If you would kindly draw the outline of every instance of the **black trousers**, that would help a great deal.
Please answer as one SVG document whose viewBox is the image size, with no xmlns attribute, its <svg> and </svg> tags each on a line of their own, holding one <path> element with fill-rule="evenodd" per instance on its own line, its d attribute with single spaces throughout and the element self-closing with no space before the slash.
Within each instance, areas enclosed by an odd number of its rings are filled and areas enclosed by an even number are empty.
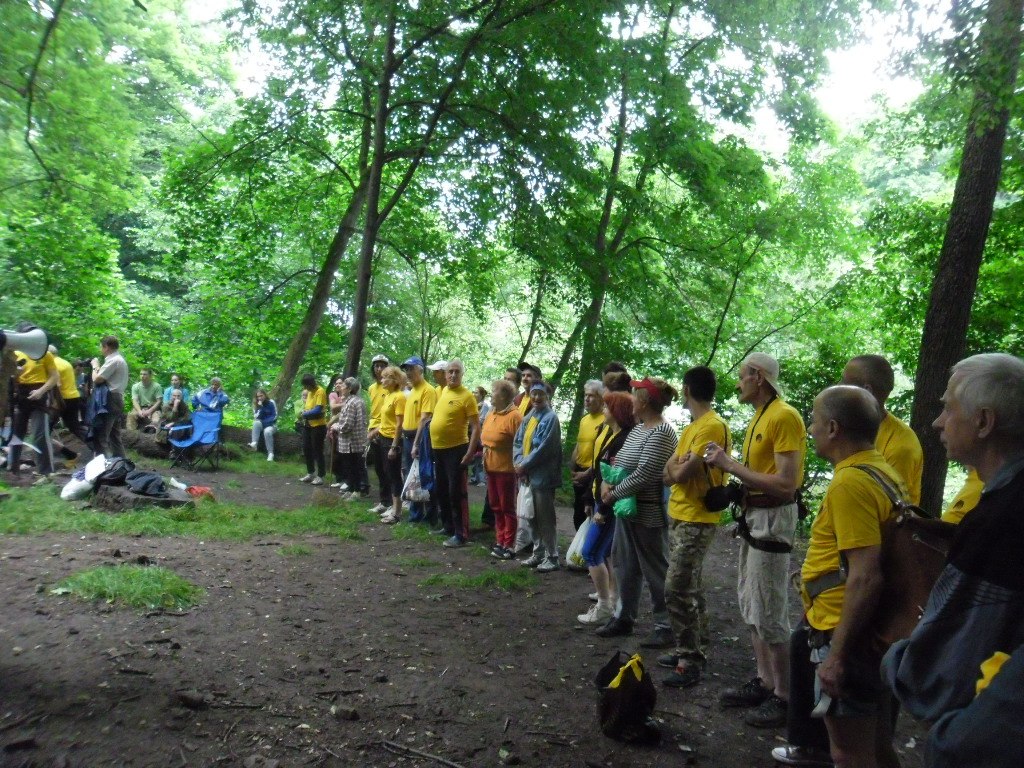
<svg viewBox="0 0 1024 768">
<path fill-rule="evenodd" d="M 86 428 L 81 419 L 82 408 L 80 404 L 81 398 L 70 398 L 64 400 L 64 406 L 60 418 L 66 428 L 80 440 L 85 444 L 87 441 L 86 436 L 87 432 Z"/>
<path fill-rule="evenodd" d="M 589 492 L 589 484 L 585 485 L 577 485 L 574 483 L 572 487 L 574 496 L 573 507 L 573 521 L 574 529 L 578 530 L 587 517 L 585 510 L 586 505 L 590 498 Z M 576 473 L 582 471 L 587 468 L 574 464 L 571 472 Z"/>
<path fill-rule="evenodd" d="M 814 684 L 816 671 L 815 666 L 811 661 L 808 640 L 810 627 L 802 620 L 792 633 L 790 641 L 790 693 L 787 711 L 787 742 L 792 745 L 820 750 L 828 753 L 830 746 L 828 735 L 823 719 L 811 717 L 815 702 Z"/>
<path fill-rule="evenodd" d="M 121 423 L 124 416 L 124 401 L 123 394 L 110 391 L 108 395 L 107 403 L 108 413 L 98 416 L 93 426 L 93 450 L 95 454 L 104 454 L 107 458 L 116 457 L 124 457 L 125 451 L 121 439 Z"/>
<path fill-rule="evenodd" d="M 434 449 L 435 483 L 441 525 L 449 535 L 455 535 L 468 541 L 469 533 L 468 489 L 468 469 L 461 463 L 466 454 L 467 444 L 444 449 Z"/>
<path fill-rule="evenodd" d="M 326 435 L 326 425 L 313 426 L 307 425 L 303 428 L 303 451 L 308 474 L 313 474 L 315 466 L 316 475 L 322 478 L 325 474 L 324 442 Z"/>
</svg>

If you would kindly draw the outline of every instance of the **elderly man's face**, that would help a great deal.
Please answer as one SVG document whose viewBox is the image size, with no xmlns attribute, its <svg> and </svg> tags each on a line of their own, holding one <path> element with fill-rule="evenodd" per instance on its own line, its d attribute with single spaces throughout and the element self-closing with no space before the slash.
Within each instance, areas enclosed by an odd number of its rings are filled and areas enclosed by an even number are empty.
<svg viewBox="0 0 1024 768">
<path fill-rule="evenodd" d="M 589 390 L 585 392 L 584 401 L 585 410 L 590 414 L 597 414 L 601 412 L 603 405 L 602 397 L 595 391 Z"/>
<path fill-rule="evenodd" d="M 978 423 L 977 414 L 966 413 L 957 397 L 953 394 L 961 378 L 961 374 L 957 373 L 950 378 L 946 391 L 942 397 L 943 409 L 939 416 L 933 423 L 933 427 L 939 432 L 940 440 L 946 448 L 947 458 L 966 464 L 973 464 L 974 452 L 978 435 Z"/>
<path fill-rule="evenodd" d="M 215 379 L 210 382 L 210 389 L 214 392 L 218 392 L 221 388 L 221 382 Z"/>
<path fill-rule="evenodd" d="M 457 387 L 461 385 L 463 377 L 463 369 L 457 365 L 453 366 L 449 365 L 447 369 L 447 383 L 449 387 Z"/>
<path fill-rule="evenodd" d="M 821 404 L 821 398 L 820 396 L 814 400 L 811 418 L 811 422 L 808 428 L 808 433 L 813 441 L 813 447 L 816 455 L 823 458 L 827 458 L 827 451 L 829 444 L 829 428 L 830 422 L 824 414 L 824 410 Z"/>
</svg>

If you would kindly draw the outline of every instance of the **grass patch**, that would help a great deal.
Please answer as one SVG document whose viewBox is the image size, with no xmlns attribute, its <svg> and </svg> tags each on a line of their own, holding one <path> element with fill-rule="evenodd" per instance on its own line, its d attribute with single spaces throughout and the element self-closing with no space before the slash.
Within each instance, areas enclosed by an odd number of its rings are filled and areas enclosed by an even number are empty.
<svg viewBox="0 0 1024 768">
<path fill-rule="evenodd" d="M 537 575 L 530 570 L 519 568 L 507 570 L 492 568 L 480 573 L 474 574 L 459 572 L 433 574 L 419 583 L 421 587 L 440 586 L 464 589 L 500 589 L 504 591 L 521 591 L 533 589 L 538 585 Z"/>
<path fill-rule="evenodd" d="M 226 459 L 222 460 L 221 466 L 227 470 L 240 473 L 255 474 L 276 477 L 292 477 L 297 478 L 306 474 L 304 463 L 298 459 L 277 459 L 273 462 L 268 462 L 264 453 L 251 453 L 245 447 L 245 451 L 240 458 Z"/>
<path fill-rule="evenodd" d="M 88 601 L 104 601 L 136 608 L 163 608 L 179 610 L 196 605 L 206 593 L 203 589 L 190 583 L 168 569 L 127 564 L 118 566 L 103 566 L 80 572 L 62 581 L 51 591 L 55 594 L 71 594 Z"/>
<path fill-rule="evenodd" d="M 87 533 L 157 536 L 187 536 L 212 539 L 243 540 L 259 536 L 315 534 L 333 536 L 349 541 L 361 540 L 360 525 L 376 522 L 375 516 L 367 512 L 361 504 L 343 504 L 329 508 L 309 506 L 291 510 L 283 510 L 255 505 L 201 501 L 194 508 L 164 509 L 156 508 L 114 515 L 83 507 L 81 503 L 72 503 L 61 500 L 54 486 L 11 489 L 11 499 L 0 504 L 0 534 L 31 534 L 44 532 Z"/>
<path fill-rule="evenodd" d="M 394 564 L 400 567 L 409 568 L 427 568 L 442 567 L 443 563 L 424 557 L 406 556 L 393 559 Z"/>
<path fill-rule="evenodd" d="M 301 544 L 283 545 L 278 551 L 283 556 L 307 556 L 312 554 L 313 550 L 309 546 Z"/>
</svg>

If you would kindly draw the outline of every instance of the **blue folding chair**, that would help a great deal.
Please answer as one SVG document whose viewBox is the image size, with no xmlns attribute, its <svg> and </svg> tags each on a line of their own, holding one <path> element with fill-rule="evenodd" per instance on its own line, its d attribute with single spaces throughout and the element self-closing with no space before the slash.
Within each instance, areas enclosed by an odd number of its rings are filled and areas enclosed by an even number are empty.
<svg viewBox="0 0 1024 768">
<path fill-rule="evenodd" d="M 172 468 L 179 466 L 192 471 L 200 469 L 205 462 L 213 470 L 219 469 L 220 447 L 220 433 L 223 416 L 222 411 L 197 411 L 192 414 L 192 424 L 171 427 L 168 437 L 171 449 Z M 187 430 L 191 430 L 191 436 L 186 436 Z M 180 439 L 174 436 L 178 432 Z"/>
</svg>

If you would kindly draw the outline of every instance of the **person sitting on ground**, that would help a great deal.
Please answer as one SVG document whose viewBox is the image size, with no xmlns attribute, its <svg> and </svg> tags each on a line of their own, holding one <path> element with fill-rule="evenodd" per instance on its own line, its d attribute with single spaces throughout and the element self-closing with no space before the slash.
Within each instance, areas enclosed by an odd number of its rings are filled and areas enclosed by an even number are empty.
<svg viewBox="0 0 1024 768">
<path fill-rule="evenodd" d="M 140 374 L 140 380 L 131 387 L 132 410 L 127 417 L 127 426 L 129 430 L 137 430 L 154 431 L 159 425 L 161 416 L 162 396 L 162 389 L 159 383 L 153 379 L 152 368 L 142 368 Z"/>
<path fill-rule="evenodd" d="M 586 510 L 587 500 L 593 498 L 590 491 L 594 478 L 593 463 L 595 443 L 606 422 L 603 412 L 604 403 L 603 399 L 604 387 L 600 381 L 590 380 L 584 384 L 584 413 L 579 422 L 577 429 L 577 439 L 570 458 L 570 467 L 574 497 L 573 512 L 573 521 L 574 529 L 578 530 L 588 515 Z"/>
<path fill-rule="evenodd" d="M 353 376 L 341 380 L 343 397 L 341 409 L 338 415 L 336 447 L 341 468 L 342 489 L 346 487 L 352 490 L 342 497 L 345 501 L 358 501 L 364 498 L 364 494 L 360 491 L 360 469 L 367 444 L 367 434 L 368 412 L 364 400 L 359 396 L 360 382 Z"/>
<path fill-rule="evenodd" d="M 249 447 L 253 450 L 257 449 L 260 435 L 262 435 L 267 453 L 267 461 L 274 461 L 274 436 L 277 430 L 276 424 L 278 416 L 275 402 L 271 399 L 264 388 L 258 388 L 255 393 L 253 402 L 254 418 L 252 428 L 252 438 Z"/>
<path fill-rule="evenodd" d="M 180 375 L 173 372 L 170 376 L 170 385 L 164 389 L 162 398 L 165 405 L 170 402 L 174 390 L 180 390 L 183 400 L 186 404 L 191 402 L 191 394 L 189 388 L 185 385 L 183 380 Z"/>
<path fill-rule="evenodd" d="M 530 389 L 531 409 L 517 431 L 513 446 L 513 464 L 521 485 L 528 486 L 533 498 L 534 515 L 528 522 L 535 545 L 534 554 L 521 562 L 522 566 L 533 568 L 542 573 L 556 570 L 560 567 L 556 524 L 555 493 L 561 485 L 562 453 L 560 424 L 557 415 L 550 406 L 550 386 L 543 382 L 535 382 Z"/>
<path fill-rule="evenodd" d="M 313 485 L 323 485 L 325 473 L 324 445 L 326 434 L 326 418 L 328 403 L 326 392 L 317 382 L 312 374 L 306 373 L 301 379 L 304 395 L 303 408 L 299 416 L 305 426 L 302 430 L 304 459 L 306 464 L 307 474 L 299 481 Z"/>
<path fill-rule="evenodd" d="M 674 669 L 662 682 L 668 687 L 690 688 L 699 682 L 707 661 L 707 649 L 710 637 L 703 585 L 703 566 L 721 515 L 721 506 L 714 510 L 708 508 L 705 498 L 710 488 L 723 486 L 726 479 L 721 469 L 707 467 L 702 458 L 709 443 L 721 444 L 726 452 L 731 451 L 732 442 L 727 423 L 712 409 L 717 383 L 714 372 L 705 365 L 688 369 L 683 378 L 683 401 L 693 420 L 682 432 L 675 454 L 665 465 L 663 480 L 671 489 L 669 504 L 670 549 L 668 570 L 666 574 L 666 602 L 675 638 L 675 650 L 658 658 L 658 665 Z"/>
<path fill-rule="evenodd" d="M 636 426 L 632 397 L 623 392 L 605 392 L 602 397 L 605 428 L 597 435 L 592 462 L 592 482 L 585 500 L 585 510 L 592 522 L 582 548 L 581 555 L 587 567 L 596 592 L 591 597 L 597 601 L 588 612 L 577 616 L 577 622 L 592 626 L 602 626 L 613 618 L 617 602 L 617 588 L 614 571 L 609 563 L 614 540 L 616 522 L 613 507 L 600 499 L 600 466 L 602 462 L 617 467 L 617 455 L 632 429 Z"/>
<path fill-rule="evenodd" d="M 159 443 L 168 443 L 171 428 L 189 424 L 191 420 L 191 414 L 182 390 L 176 389 L 171 392 L 170 401 L 161 408 L 161 418 L 156 438 Z"/>
<path fill-rule="evenodd" d="M 677 436 L 672 426 L 664 420 L 663 411 L 676 397 L 676 390 L 664 380 L 656 377 L 646 377 L 638 381 L 631 381 L 633 389 L 633 411 L 639 423 L 629 434 L 617 455 L 616 464 L 630 474 L 616 484 L 602 482 L 600 499 L 606 506 L 635 495 L 637 510 L 635 515 L 617 519 L 613 550 L 613 559 L 620 597 L 617 614 L 596 632 L 600 637 L 613 637 L 631 634 L 638 615 L 642 588 L 646 581 L 651 597 L 655 627 L 639 645 L 646 648 L 665 648 L 674 643 L 665 600 L 665 577 L 668 565 L 668 537 L 662 478 L 664 466 L 677 446 Z"/>
<path fill-rule="evenodd" d="M 194 410 L 199 411 L 223 411 L 225 407 L 229 404 L 230 399 L 223 390 L 222 385 L 222 380 L 218 377 L 212 377 L 210 381 L 209 387 L 200 392 L 192 398 L 192 405 Z"/>
<path fill-rule="evenodd" d="M 495 545 L 491 550 L 491 556 L 503 560 L 514 559 L 514 545 L 517 525 L 516 510 L 516 478 L 513 463 L 513 442 L 523 418 L 513 403 L 515 386 L 504 378 L 493 381 L 491 397 L 492 406 L 482 426 L 481 435 L 488 498 L 495 518 Z"/>
</svg>

